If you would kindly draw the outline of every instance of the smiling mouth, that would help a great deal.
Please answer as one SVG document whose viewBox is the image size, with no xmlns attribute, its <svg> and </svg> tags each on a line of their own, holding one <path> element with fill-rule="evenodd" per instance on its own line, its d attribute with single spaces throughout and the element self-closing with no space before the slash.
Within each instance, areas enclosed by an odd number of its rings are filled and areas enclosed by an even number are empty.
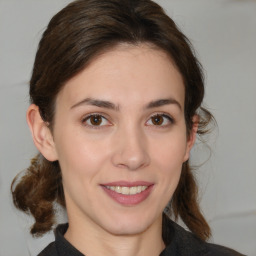
<svg viewBox="0 0 256 256">
<path fill-rule="evenodd" d="M 152 192 L 153 191 L 154 183 L 142 181 L 131 182 L 123 181 L 115 181 L 117 182 L 113 182 L 105 184 L 101 184 L 101 186 L 108 196 L 118 203 L 124 206 L 134 206 L 139 204 L 146 200 Z"/>
<path fill-rule="evenodd" d="M 134 186 L 130 187 L 122 186 L 106 186 L 106 188 L 120 194 L 125 195 L 134 195 L 139 194 L 144 191 L 149 187 L 147 186 Z"/>
</svg>

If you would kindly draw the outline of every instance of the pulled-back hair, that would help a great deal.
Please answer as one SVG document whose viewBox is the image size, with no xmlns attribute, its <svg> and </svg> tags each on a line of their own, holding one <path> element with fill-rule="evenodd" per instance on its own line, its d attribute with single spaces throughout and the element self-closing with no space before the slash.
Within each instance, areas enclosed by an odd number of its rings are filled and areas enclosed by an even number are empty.
<svg viewBox="0 0 256 256">
<path fill-rule="evenodd" d="M 38 106 L 42 119 L 52 127 L 54 123 L 55 99 L 66 82 L 81 71 L 100 54 L 109 50 L 121 43 L 136 45 L 143 43 L 149 43 L 168 54 L 182 75 L 185 89 L 185 105 L 184 112 L 188 136 L 192 128 L 193 123 L 192 118 L 195 114 L 199 114 L 198 135 L 206 133 L 207 125 L 213 118 L 207 110 L 201 107 L 204 95 L 204 83 L 200 64 L 194 54 L 189 41 L 177 27 L 172 19 L 168 17 L 160 6 L 150 0 L 78 0 L 71 3 L 52 18 L 40 41 L 34 64 L 32 76 L 30 82 L 30 101 Z M 31 229 L 32 235 L 40 235 L 50 230 L 54 224 L 54 203 L 58 202 L 65 207 L 65 202 L 62 184 L 61 172 L 58 162 L 50 162 L 39 153 L 32 161 L 24 176 L 17 182 L 13 181 L 12 188 L 13 200 L 16 207 L 23 211 L 33 215 L 35 222 Z M 188 161 L 183 164 L 181 176 L 178 186 L 168 206 L 170 214 L 176 219 L 180 217 L 191 231 L 205 241 L 210 235 L 210 228 L 201 213 L 197 199 L 197 186 Z"/>
</svg>

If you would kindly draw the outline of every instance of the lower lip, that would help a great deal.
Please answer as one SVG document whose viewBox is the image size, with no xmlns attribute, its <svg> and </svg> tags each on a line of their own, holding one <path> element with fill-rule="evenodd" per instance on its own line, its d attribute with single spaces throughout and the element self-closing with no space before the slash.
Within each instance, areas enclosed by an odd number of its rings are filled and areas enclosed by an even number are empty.
<svg viewBox="0 0 256 256">
<path fill-rule="evenodd" d="M 152 191 L 153 187 L 153 185 L 151 185 L 145 190 L 140 193 L 133 195 L 125 195 L 121 194 L 109 189 L 104 186 L 102 186 L 103 190 L 114 200 L 120 204 L 126 206 L 133 206 L 138 204 L 144 201 L 149 196 Z"/>
</svg>

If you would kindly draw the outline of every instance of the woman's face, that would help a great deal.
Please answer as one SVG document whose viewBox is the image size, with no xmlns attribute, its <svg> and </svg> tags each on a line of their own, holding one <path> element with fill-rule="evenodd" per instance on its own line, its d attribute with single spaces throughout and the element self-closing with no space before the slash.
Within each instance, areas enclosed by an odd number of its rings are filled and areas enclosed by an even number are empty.
<svg viewBox="0 0 256 256">
<path fill-rule="evenodd" d="M 187 138 L 184 114 L 184 87 L 182 77 L 168 56 L 161 51 L 143 44 L 139 46 L 121 45 L 97 58 L 80 73 L 68 81 L 57 97 L 55 120 L 53 131 L 53 138 L 54 142 L 53 151 L 61 167 L 63 178 L 63 183 L 70 226 L 75 225 L 81 228 L 85 226 L 87 230 L 103 230 L 117 235 L 139 233 L 160 222 L 162 211 L 172 196 L 179 180 L 183 162 L 187 160 L 194 136 Z"/>
</svg>

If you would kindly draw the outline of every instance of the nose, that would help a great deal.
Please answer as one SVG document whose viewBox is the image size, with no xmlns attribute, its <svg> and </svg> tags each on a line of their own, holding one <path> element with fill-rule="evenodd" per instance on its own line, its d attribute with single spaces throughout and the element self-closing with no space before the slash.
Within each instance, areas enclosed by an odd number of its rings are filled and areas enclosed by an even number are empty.
<svg viewBox="0 0 256 256">
<path fill-rule="evenodd" d="M 137 170 L 145 167 L 149 165 L 150 161 L 150 157 L 148 153 L 148 147 L 146 137 L 144 133 L 138 128 L 127 128 L 127 129 L 117 132 L 115 141 L 114 152 L 112 157 L 112 161 L 114 165 L 120 168 L 125 168 L 129 170 Z"/>
</svg>

